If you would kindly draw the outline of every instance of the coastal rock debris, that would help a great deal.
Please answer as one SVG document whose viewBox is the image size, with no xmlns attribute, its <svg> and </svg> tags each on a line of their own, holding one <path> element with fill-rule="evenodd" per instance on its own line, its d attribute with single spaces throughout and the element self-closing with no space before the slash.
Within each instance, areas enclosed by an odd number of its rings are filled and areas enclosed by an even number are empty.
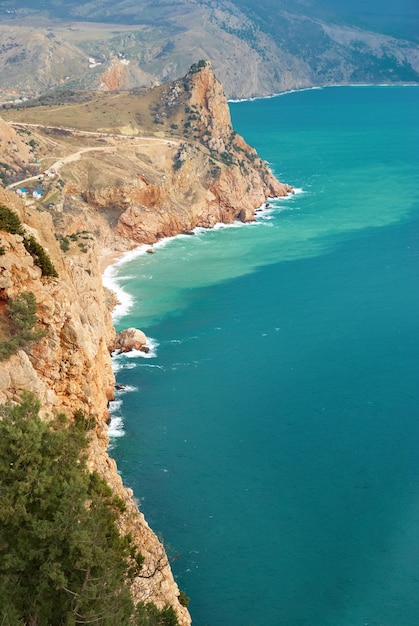
<svg viewBox="0 0 419 626">
<path fill-rule="evenodd" d="M 146 345 L 147 341 L 147 337 L 141 330 L 134 328 L 129 328 L 120 332 L 116 336 L 114 346 L 114 350 L 118 350 L 120 353 L 124 353 L 129 352 L 133 350 L 139 350 L 147 353 L 149 349 Z"/>
</svg>

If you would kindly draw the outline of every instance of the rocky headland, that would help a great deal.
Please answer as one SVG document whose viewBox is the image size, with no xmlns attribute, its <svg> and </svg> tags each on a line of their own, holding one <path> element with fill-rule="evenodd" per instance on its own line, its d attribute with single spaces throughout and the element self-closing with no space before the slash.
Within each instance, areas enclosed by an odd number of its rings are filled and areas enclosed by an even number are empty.
<svg viewBox="0 0 419 626">
<path fill-rule="evenodd" d="M 161 608 L 168 603 L 174 607 L 182 626 L 190 623 L 189 612 L 179 601 L 179 590 L 174 580 L 164 548 L 139 511 L 131 490 L 123 485 L 115 463 L 108 455 L 108 402 L 114 398 L 115 381 L 111 361 L 112 350 L 144 347 L 144 337 L 132 330 L 116 340 L 111 314 L 116 302 L 115 295 L 102 285 L 103 267 L 118 255 L 142 243 L 152 244 L 162 237 L 175 235 L 198 226 L 210 227 L 218 222 L 249 221 L 254 219 L 256 209 L 270 197 L 291 194 L 292 188 L 278 182 L 256 152 L 232 129 L 227 101 L 209 63 L 201 62 L 193 66 L 186 77 L 142 95 L 130 95 L 131 103 L 141 96 L 146 102 L 141 123 L 120 124 L 121 115 L 111 119 L 104 115 L 101 127 L 96 126 L 77 111 L 70 128 L 64 114 L 66 107 L 54 111 L 30 109 L 27 116 L 0 122 L 0 169 L 4 185 L 0 189 L 0 205 L 8 207 L 20 217 L 26 235 L 34 238 L 49 255 L 59 276 L 45 276 L 24 243 L 22 235 L 0 230 L 0 341 L 8 339 L 7 302 L 26 292 L 32 292 L 36 297 L 38 328 L 45 330 L 44 337 L 0 362 L 0 402 L 18 401 L 23 390 L 33 391 L 41 401 L 43 416 L 63 412 L 71 419 L 77 409 L 96 422 L 90 434 L 89 465 L 102 475 L 128 506 L 119 521 L 121 532 L 130 533 L 145 559 L 141 575 L 134 580 L 131 592 L 137 601 L 151 601 Z M 31 196 L 32 187 L 41 187 L 42 194 L 38 199 Z M 24 185 L 27 195 L 19 198 L 15 191 Z M 147 129 L 145 110 L 153 120 Z M 51 177 L 42 174 L 49 168 Z"/>
</svg>

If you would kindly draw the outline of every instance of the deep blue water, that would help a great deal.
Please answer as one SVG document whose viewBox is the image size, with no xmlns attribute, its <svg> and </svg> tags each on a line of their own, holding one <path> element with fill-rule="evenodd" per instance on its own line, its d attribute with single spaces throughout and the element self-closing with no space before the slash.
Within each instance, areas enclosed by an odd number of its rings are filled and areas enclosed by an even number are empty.
<svg viewBox="0 0 419 626">
<path fill-rule="evenodd" d="M 119 284 L 135 299 L 131 310 L 117 322 L 118 327 L 139 326 L 158 344 L 154 358 L 117 358 L 118 382 L 133 389 L 120 395 L 121 405 L 115 405 L 112 451 L 126 483 L 132 487 L 150 524 L 178 556 L 172 566 L 180 587 L 191 597 L 190 609 L 195 626 L 417 626 L 419 622 L 419 417 L 418 404 L 419 302 L 418 87 L 347 88 L 292 93 L 277 98 L 230 104 L 234 126 L 268 160 L 279 178 L 303 190 L 290 199 L 273 202 L 273 209 L 255 224 L 202 232 L 194 237 L 180 237 L 163 244 L 155 255 L 141 255 L 118 268 Z"/>
</svg>

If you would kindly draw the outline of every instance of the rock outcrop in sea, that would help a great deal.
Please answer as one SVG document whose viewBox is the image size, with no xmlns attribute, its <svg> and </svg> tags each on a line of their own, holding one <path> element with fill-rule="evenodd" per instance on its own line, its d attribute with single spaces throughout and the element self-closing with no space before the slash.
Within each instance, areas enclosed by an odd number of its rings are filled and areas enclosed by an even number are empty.
<svg viewBox="0 0 419 626">
<path fill-rule="evenodd" d="M 103 257 L 128 250 L 141 243 L 153 243 L 162 237 L 190 230 L 197 226 L 213 226 L 216 222 L 248 221 L 254 219 L 255 211 L 267 198 L 292 192 L 291 188 L 278 182 L 258 155 L 232 128 L 226 98 L 208 63 L 195 65 L 185 79 L 168 85 L 162 90 L 156 115 L 169 124 L 183 127 L 183 137 L 163 136 L 152 138 L 162 150 L 149 149 L 149 164 L 143 155 L 135 177 L 127 163 L 137 146 L 135 138 L 125 138 L 121 152 L 113 139 L 113 176 L 91 182 L 92 153 L 79 151 L 77 160 L 68 159 L 68 166 L 47 190 L 44 204 L 18 197 L 13 191 L 0 187 L 0 203 L 18 214 L 26 232 L 35 238 L 51 258 L 59 277 L 44 275 L 25 246 L 21 234 L 0 231 L 0 329 L 5 325 L 7 301 L 29 291 L 35 294 L 39 329 L 45 330 L 43 338 L 0 362 L 0 402 L 18 401 L 23 390 L 33 391 L 41 401 L 43 416 L 64 412 L 71 419 L 77 409 L 96 423 L 90 434 L 89 466 L 99 472 L 127 505 L 119 521 L 121 532 L 130 533 L 145 559 L 142 575 L 133 580 L 132 592 L 136 601 L 152 601 L 160 608 L 168 603 L 175 608 L 181 626 L 190 624 L 189 612 L 179 601 L 179 590 L 174 580 L 164 548 L 139 511 L 131 490 L 123 485 L 115 463 L 108 454 L 109 401 L 113 400 L 115 383 L 110 354 L 113 349 L 143 349 L 147 341 L 142 332 L 131 328 L 117 338 L 112 323 L 112 311 L 116 302 L 115 295 L 102 285 Z M 2 166 L 14 173 L 29 159 L 28 144 L 6 124 L 7 140 L 0 144 Z M 47 151 L 48 141 L 39 135 L 39 140 Z M 107 166 L 111 157 L 106 150 Z M 80 140 L 76 133 L 70 140 Z M 106 132 L 100 140 L 106 142 Z M 10 151 L 11 141 L 16 148 Z"/>
<path fill-rule="evenodd" d="M 115 339 L 114 346 L 114 350 L 124 353 L 129 352 L 135 350 L 144 351 L 148 351 L 147 345 L 147 338 L 145 334 L 140 330 L 135 328 L 129 328 L 119 332 Z"/>
</svg>

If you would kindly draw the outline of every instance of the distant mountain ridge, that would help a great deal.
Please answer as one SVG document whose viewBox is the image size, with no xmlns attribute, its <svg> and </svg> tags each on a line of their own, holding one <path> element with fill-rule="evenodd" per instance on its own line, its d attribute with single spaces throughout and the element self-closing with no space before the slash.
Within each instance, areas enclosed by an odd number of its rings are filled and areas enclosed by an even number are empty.
<svg viewBox="0 0 419 626">
<path fill-rule="evenodd" d="M 416 29 L 417 11 L 412 0 L 403 0 L 397 9 L 383 1 L 379 12 L 376 0 L 370 2 L 368 11 L 356 0 L 348 8 L 346 3 L 323 0 L 235 0 L 223 2 L 219 0 L 72 0 L 3 0 L 0 5 L 0 100 L 22 96 L 31 97 L 52 89 L 98 89 L 107 90 L 130 89 L 169 81 L 183 75 L 191 64 L 200 59 L 209 59 L 229 98 L 244 98 L 315 86 L 355 83 L 419 83 L 419 52 Z"/>
</svg>

